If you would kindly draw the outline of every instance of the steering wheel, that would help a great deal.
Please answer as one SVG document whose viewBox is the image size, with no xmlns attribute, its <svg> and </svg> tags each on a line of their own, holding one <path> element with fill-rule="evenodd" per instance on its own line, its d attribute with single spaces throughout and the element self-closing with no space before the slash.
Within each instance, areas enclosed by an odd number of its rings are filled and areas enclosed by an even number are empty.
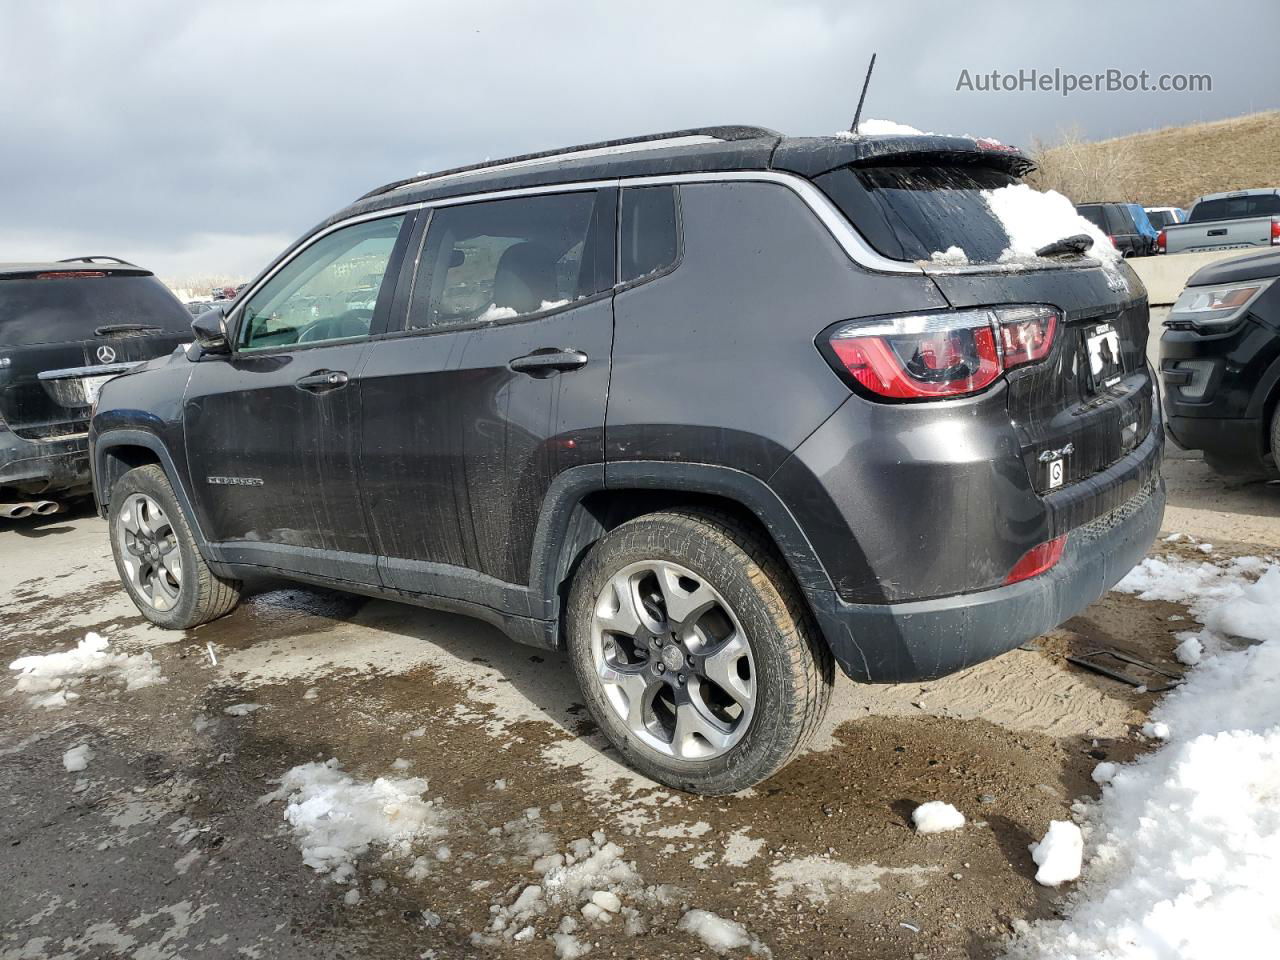
<svg viewBox="0 0 1280 960">
<path fill-rule="evenodd" d="M 346 311 L 334 317 L 320 319 L 306 326 L 299 335 L 297 342 L 302 343 L 366 336 L 371 328 L 373 310 L 361 308 Z"/>
</svg>

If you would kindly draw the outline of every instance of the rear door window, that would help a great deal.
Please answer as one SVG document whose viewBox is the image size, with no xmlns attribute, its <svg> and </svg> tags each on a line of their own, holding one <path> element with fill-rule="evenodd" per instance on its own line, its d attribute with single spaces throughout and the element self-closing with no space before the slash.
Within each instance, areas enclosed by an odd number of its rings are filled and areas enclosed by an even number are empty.
<svg viewBox="0 0 1280 960">
<path fill-rule="evenodd" d="M 1104 213 L 1103 208 L 1097 205 L 1077 206 L 1077 212 L 1104 233 L 1109 233 Z"/>
<path fill-rule="evenodd" d="M 169 290 L 154 276 L 124 275 L 86 269 L 77 277 L 53 272 L 39 278 L 0 279 L 0 347 L 8 347 L 75 342 L 97 337 L 99 329 L 126 326 L 141 332 L 189 334 L 190 316 Z"/>
<path fill-rule="evenodd" d="M 617 195 L 593 190 L 505 199 L 440 207 L 432 212 L 415 275 L 407 329 L 435 329 L 503 321 L 563 307 L 613 288 L 613 215 L 607 207 Z"/>
<path fill-rule="evenodd" d="M 1108 226 L 1107 233 L 1111 235 L 1131 235 L 1137 232 L 1127 210 L 1117 205 L 1109 205 L 1105 207 Z"/>
<path fill-rule="evenodd" d="M 638 280 L 661 273 L 674 264 L 678 256 L 679 244 L 676 192 L 672 185 L 622 189 L 620 209 L 620 281 L 624 283 Z"/>
<path fill-rule="evenodd" d="M 1261 194 L 1236 197 L 1226 197 L 1203 201 L 1197 204 L 1191 212 L 1187 222 L 1200 222 L 1213 220 L 1242 219 L 1269 216 L 1280 216 L 1280 194 Z"/>
</svg>

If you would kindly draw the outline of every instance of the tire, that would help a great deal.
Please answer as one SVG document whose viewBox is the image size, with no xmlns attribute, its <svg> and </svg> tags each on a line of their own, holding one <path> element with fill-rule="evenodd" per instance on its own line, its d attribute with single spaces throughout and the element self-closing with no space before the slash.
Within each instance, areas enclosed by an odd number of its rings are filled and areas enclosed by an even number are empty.
<svg viewBox="0 0 1280 960">
<path fill-rule="evenodd" d="M 241 582 L 214 575 L 200 554 L 190 528 L 163 470 L 155 464 L 132 469 L 119 479 L 112 490 L 108 514 L 109 532 L 116 567 L 124 587 L 144 617 L 158 626 L 170 629 L 186 629 L 223 617 L 239 604 Z"/>
<path fill-rule="evenodd" d="M 620 525 L 596 543 L 581 565 L 571 586 L 566 626 L 570 659 L 593 719 L 629 765 L 656 781 L 694 794 L 723 795 L 746 789 L 774 775 L 801 751 L 825 715 L 833 688 L 834 661 L 797 587 L 770 542 L 729 515 L 711 511 L 681 510 L 647 515 Z"/>
</svg>

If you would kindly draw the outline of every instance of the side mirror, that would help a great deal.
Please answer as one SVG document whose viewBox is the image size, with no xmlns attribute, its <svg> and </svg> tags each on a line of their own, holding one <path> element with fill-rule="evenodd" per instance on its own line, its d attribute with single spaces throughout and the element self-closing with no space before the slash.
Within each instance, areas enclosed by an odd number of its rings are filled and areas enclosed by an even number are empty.
<svg viewBox="0 0 1280 960">
<path fill-rule="evenodd" d="M 202 354 L 211 355 L 229 355 L 231 350 L 226 323 L 226 316 L 222 307 L 215 307 L 197 317 L 190 325 Z"/>
</svg>

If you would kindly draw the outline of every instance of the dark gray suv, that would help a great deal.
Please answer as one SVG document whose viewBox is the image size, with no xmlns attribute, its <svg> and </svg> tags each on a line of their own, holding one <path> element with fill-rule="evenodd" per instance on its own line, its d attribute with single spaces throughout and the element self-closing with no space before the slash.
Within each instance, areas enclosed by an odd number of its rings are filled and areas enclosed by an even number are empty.
<svg viewBox="0 0 1280 960">
<path fill-rule="evenodd" d="M 1015 183 L 1030 165 L 1022 154 L 989 142 L 929 136 L 794 139 L 756 128 L 720 127 L 597 144 L 416 177 L 375 190 L 307 233 L 226 307 L 196 320 L 197 348 L 106 384 L 91 427 L 96 488 L 124 585 L 145 615 L 158 625 L 185 629 L 231 611 L 245 575 L 258 572 L 480 616 L 524 644 L 567 649 L 594 718 L 627 760 L 657 781 L 706 794 L 736 791 L 772 775 L 801 749 L 829 702 L 835 664 L 858 682 L 897 682 L 942 676 L 1001 653 L 1069 618 L 1107 590 L 1146 552 L 1163 516 L 1162 434 L 1146 352 L 1146 293 L 1126 265 L 1104 266 L 1068 243 L 1058 255 L 1009 261 L 1009 238 L 982 193 Z M 931 254 L 962 245 L 969 264 L 940 263 Z"/>
</svg>

